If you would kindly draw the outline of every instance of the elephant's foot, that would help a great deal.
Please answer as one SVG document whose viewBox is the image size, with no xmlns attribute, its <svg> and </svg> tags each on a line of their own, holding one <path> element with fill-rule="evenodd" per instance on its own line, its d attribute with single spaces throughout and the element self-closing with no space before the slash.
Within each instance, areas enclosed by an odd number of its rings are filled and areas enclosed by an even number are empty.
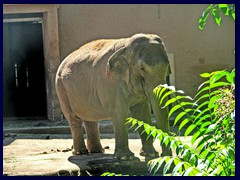
<svg viewBox="0 0 240 180">
<path fill-rule="evenodd" d="M 140 155 L 143 156 L 155 157 L 159 157 L 159 153 L 155 150 L 153 146 L 150 148 L 149 149 L 150 145 L 148 148 L 142 148 L 140 152 Z"/>
<path fill-rule="evenodd" d="M 119 150 L 115 151 L 114 155 L 114 159 L 115 157 L 116 159 L 125 161 L 129 160 L 133 160 L 134 158 L 134 153 L 133 153 L 128 149 L 124 149 L 126 150 Z"/>
<path fill-rule="evenodd" d="M 165 146 L 162 146 L 162 152 L 161 156 L 172 156 L 172 150 Z"/>
<path fill-rule="evenodd" d="M 89 154 L 90 153 L 104 153 L 105 151 L 104 147 L 103 149 L 102 146 L 95 146 L 97 147 L 93 146 L 95 147 L 88 147 Z"/>
<path fill-rule="evenodd" d="M 88 150 L 85 148 L 81 148 L 77 149 L 72 147 L 72 153 L 73 155 L 77 155 L 88 154 Z"/>
</svg>

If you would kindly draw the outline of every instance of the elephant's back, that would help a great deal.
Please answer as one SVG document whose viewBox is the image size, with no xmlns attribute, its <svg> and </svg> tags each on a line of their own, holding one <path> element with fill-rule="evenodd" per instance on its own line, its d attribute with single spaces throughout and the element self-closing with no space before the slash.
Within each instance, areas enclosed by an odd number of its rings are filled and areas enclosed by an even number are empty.
<svg viewBox="0 0 240 180">
<path fill-rule="evenodd" d="M 75 74 L 79 75 L 80 74 L 87 74 L 91 71 L 101 71 L 105 71 L 105 67 L 107 63 L 108 58 L 118 49 L 124 46 L 125 44 L 125 39 L 99 39 L 101 40 L 96 40 L 88 43 L 82 46 L 81 47 L 70 54 L 64 59 L 60 65 L 58 70 L 58 74 L 61 79 L 66 79 Z M 99 66 L 101 67 L 96 67 Z M 100 72 L 95 72 L 98 73 Z"/>
<path fill-rule="evenodd" d="M 100 118 L 101 119 L 107 119 L 109 116 L 109 111 L 110 107 L 109 102 L 109 92 L 110 90 L 106 87 L 112 87 L 111 91 L 114 91 L 114 80 L 110 79 L 106 76 L 106 67 L 108 59 L 115 50 L 117 42 L 116 40 L 98 40 L 89 43 L 83 46 L 66 57 L 59 67 L 57 74 L 57 81 L 61 81 L 63 85 L 64 91 L 67 95 L 69 104 L 74 113 L 83 119 L 87 120 Z"/>
</svg>

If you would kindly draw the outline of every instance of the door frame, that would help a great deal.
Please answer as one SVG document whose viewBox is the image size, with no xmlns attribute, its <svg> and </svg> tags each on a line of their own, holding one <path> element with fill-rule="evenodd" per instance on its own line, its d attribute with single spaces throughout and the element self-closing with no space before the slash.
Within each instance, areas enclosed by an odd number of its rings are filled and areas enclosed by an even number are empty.
<svg viewBox="0 0 240 180">
<path fill-rule="evenodd" d="M 43 13 L 43 19 L 42 23 L 43 31 L 43 43 L 45 74 L 46 83 L 47 105 L 47 118 L 52 121 L 59 121 L 62 119 L 62 115 L 59 102 L 56 95 L 55 86 L 55 77 L 58 67 L 60 64 L 59 43 L 58 26 L 58 11 L 59 5 L 53 4 L 3 4 L 3 14 L 12 14 L 35 13 Z"/>
</svg>

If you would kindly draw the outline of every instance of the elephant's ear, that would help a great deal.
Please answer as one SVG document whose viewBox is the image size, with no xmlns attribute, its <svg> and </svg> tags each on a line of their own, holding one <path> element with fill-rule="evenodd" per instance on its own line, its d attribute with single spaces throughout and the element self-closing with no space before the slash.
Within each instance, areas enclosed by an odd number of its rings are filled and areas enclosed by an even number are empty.
<svg viewBox="0 0 240 180">
<path fill-rule="evenodd" d="M 106 69 L 106 75 L 109 77 L 118 79 L 122 79 L 128 81 L 129 79 L 129 65 L 127 61 L 126 57 L 124 57 L 126 49 L 124 46 L 123 48 L 121 48 L 111 55 L 108 61 Z"/>
</svg>

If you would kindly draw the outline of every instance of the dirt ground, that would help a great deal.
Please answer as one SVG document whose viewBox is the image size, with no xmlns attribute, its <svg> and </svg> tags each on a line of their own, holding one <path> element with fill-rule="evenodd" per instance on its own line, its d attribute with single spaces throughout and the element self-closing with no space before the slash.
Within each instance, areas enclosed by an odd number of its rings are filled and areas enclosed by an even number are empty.
<svg viewBox="0 0 240 180">
<path fill-rule="evenodd" d="M 8 176 L 33 176 L 57 176 L 86 175 L 84 176 L 93 175 L 100 175 L 104 172 L 110 172 L 134 175 L 150 175 L 147 171 L 147 163 L 149 159 L 144 159 L 146 158 L 138 155 L 141 147 L 141 142 L 137 134 L 133 133 L 129 135 L 129 147 L 134 153 L 136 157 L 133 161 L 126 161 L 120 162 L 113 159 L 113 156 L 115 141 L 112 134 L 101 134 L 101 142 L 105 150 L 105 154 L 93 154 L 77 156 L 73 156 L 71 151 L 72 141 L 70 135 L 66 134 L 23 134 L 17 133 L 13 134 L 5 133 L 3 139 L 3 175 Z M 161 154 L 161 149 L 159 142 L 155 141 L 154 145 L 157 151 Z M 179 137 L 187 143 L 190 143 L 190 137 L 185 137 L 187 138 Z"/>
</svg>

